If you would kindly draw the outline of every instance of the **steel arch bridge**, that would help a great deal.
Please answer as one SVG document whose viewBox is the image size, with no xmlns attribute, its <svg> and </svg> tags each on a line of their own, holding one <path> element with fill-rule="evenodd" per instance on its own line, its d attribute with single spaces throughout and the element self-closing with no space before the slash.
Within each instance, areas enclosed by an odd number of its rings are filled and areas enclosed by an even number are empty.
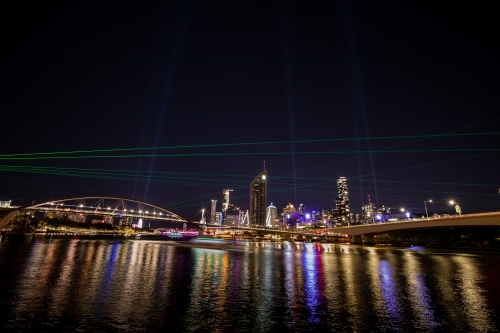
<svg viewBox="0 0 500 333">
<path fill-rule="evenodd" d="M 141 201 L 114 197 L 103 197 L 92 196 L 88 197 L 71 198 L 45 202 L 34 205 L 16 208 L 15 211 L 37 211 L 61 213 L 74 214 L 111 216 L 113 217 L 118 216 L 126 218 L 140 218 L 149 220 L 164 221 L 182 223 L 191 223 L 190 221 L 168 210 L 158 206 Z M 18 214 L 10 214 L 10 218 L 6 217 L 0 221 L 0 225 L 6 225 Z"/>
</svg>

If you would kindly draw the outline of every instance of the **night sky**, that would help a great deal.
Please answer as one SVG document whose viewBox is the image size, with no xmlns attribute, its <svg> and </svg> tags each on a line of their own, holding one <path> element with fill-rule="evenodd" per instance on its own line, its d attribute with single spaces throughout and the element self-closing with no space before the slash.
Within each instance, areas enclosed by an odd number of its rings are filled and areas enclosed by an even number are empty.
<svg viewBox="0 0 500 333">
<path fill-rule="evenodd" d="M 220 209 L 223 188 L 233 189 L 232 203 L 249 210 L 249 183 L 266 165 L 269 180 L 268 199 L 281 211 L 286 204 L 304 204 L 308 210 L 334 209 L 337 177 L 347 176 L 352 213 L 360 213 L 369 196 L 378 205 L 424 213 L 424 200 L 434 199 L 428 212 L 455 213 L 447 201 L 454 198 L 466 213 L 500 210 L 500 93 L 500 25 L 493 5 L 468 1 L 333 1 L 223 2 L 205 1 L 127 2 L 67 2 L 63 4 L 14 2 L 2 11 L 0 200 L 12 200 L 13 205 L 91 195 L 131 198 L 159 205 L 190 219 L 199 219 L 200 208 L 216 198 Z"/>
</svg>

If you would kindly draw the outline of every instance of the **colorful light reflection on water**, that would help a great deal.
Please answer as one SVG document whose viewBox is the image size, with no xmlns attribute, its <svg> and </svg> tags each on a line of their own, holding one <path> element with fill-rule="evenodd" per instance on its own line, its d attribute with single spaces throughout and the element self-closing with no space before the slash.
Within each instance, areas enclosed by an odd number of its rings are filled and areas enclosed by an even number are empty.
<svg viewBox="0 0 500 333">
<path fill-rule="evenodd" d="M 0 243 L 0 331 L 7 331 L 154 331 L 191 331 L 202 332 L 225 331 L 237 332 L 256 331 L 262 332 L 283 331 L 348 331 L 491 332 L 499 330 L 500 306 L 500 277 L 494 267 L 499 267 L 500 254 L 475 254 L 423 249 L 419 250 L 304 243 L 267 243 L 191 241 L 187 242 L 128 240 L 87 240 L 38 237 L 32 241 Z"/>
</svg>

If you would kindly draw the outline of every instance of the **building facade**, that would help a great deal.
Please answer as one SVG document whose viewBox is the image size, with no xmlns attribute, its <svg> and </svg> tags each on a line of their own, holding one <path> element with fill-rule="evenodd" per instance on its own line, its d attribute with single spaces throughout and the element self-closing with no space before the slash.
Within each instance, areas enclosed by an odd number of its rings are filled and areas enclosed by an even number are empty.
<svg viewBox="0 0 500 333">
<path fill-rule="evenodd" d="M 347 181 L 346 177 L 340 177 L 337 179 L 338 195 L 335 201 L 335 206 L 334 215 L 335 223 L 345 224 L 349 224 L 352 220 L 352 215 L 350 209 L 349 197 Z"/>
<path fill-rule="evenodd" d="M 277 209 L 273 204 L 271 201 L 271 205 L 267 207 L 266 216 L 266 221 L 265 225 L 268 227 L 276 227 L 277 225 L 276 223 Z"/>
<path fill-rule="evenodd" d="M 376 206 L 372 203 L 371 202 L 367 205 L 363 205 L 362 208 L 361 223 L 365 224 L 370 223 L 374 223 L 375 216 L 377 211 Z"/>
<path fill-rule="evenodd" d="M 253 180 L 250 185 L 250 225 L 259 225 L 264 226 L 266 222 L 266 214 L 267 192 L 267 171 L 265 170 L 258 175 Z"/>
<path fill-rule="evenodd" d="M 216 208 L 217 200 L 211 200 L 211 209 L 210 222 L 213 223 L 218 223 L 217 217 L 216 214 Z"/>
</svg>

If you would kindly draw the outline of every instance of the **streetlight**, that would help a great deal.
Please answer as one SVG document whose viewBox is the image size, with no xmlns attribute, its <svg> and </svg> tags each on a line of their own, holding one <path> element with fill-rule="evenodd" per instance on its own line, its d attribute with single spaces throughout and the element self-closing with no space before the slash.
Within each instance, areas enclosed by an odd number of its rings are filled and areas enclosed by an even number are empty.
<svg viewBox="0 0 500 333">
<path fill-rule="evenodd" d="M 424 203 L 426 214 L 427 220 L 428 218 L 428 213 L 427 209 L 426 204 L 428 202 L 432 203 L 434 201 L 431 199 L 427 201 L 423 201 L 425 202 Z"/>
<path fill-rule="evenodd" d="M 462 212 L 461 208 L 459 204 L 452 200 L 450 200 L 449 203 L 450 205 L 454 205 L 455 207 L 456 212 L 458 213 L 461 218 L 462 214 Z"/>
</svg>

